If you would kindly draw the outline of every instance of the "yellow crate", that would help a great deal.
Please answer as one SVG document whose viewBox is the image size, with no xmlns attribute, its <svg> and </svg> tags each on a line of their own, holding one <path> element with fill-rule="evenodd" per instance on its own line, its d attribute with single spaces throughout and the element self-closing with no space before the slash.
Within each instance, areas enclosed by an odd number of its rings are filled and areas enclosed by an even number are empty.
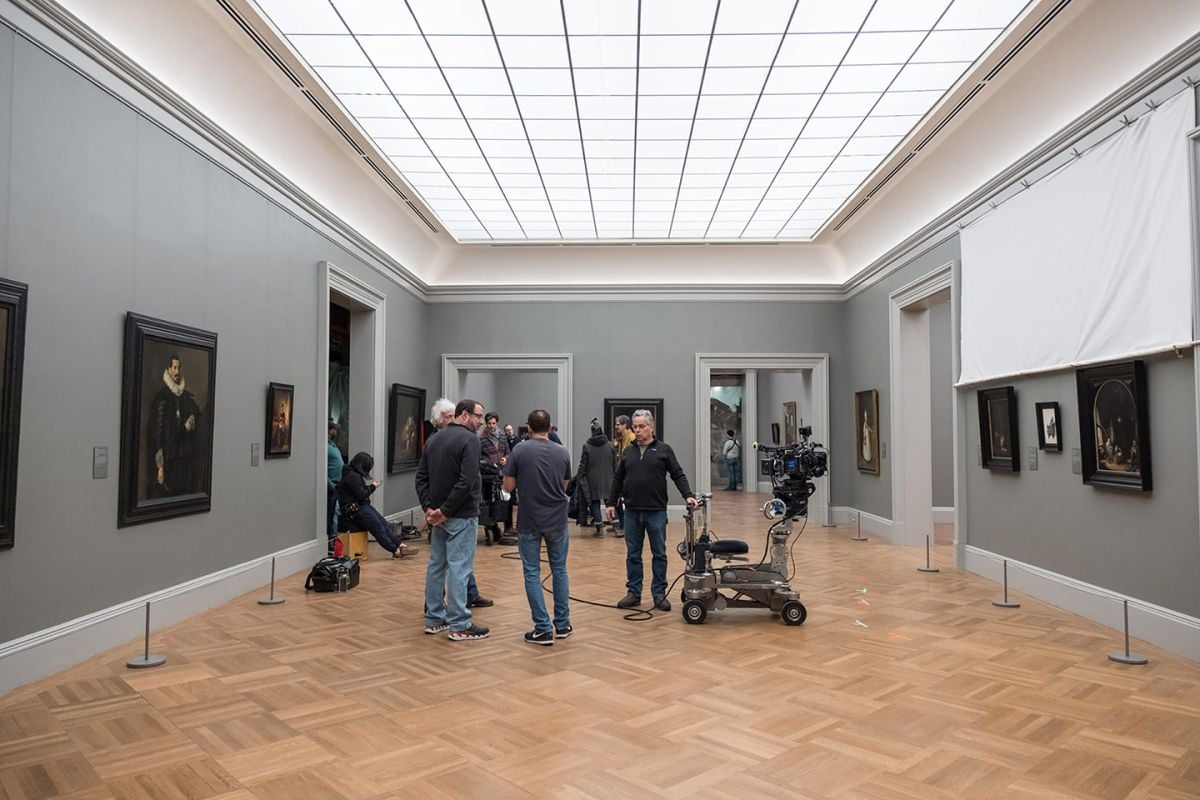
<svg viewBox="0 0 1200 800">
<path fill-rule="evenodd" d="M 340 533 L 337 538 L 342 542 L 343 550 L 343 555 L 363 561 L 368 560 L 368 532 L 364 531 L 352 531 L 345 533 Z"/>
</svg>

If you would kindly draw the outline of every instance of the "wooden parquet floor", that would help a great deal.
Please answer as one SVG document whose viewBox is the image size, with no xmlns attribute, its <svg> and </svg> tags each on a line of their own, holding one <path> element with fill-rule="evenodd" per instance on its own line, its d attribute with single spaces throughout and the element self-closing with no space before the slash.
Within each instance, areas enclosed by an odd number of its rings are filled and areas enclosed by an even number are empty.
<svg viewBox="0 0 1200 800">
<path fill-rule="evenodd" d="M 916 573 L 923 551 L 848 542 L 849 530 L 812 524 L 795 545 L 796 584 L 810 611 L 804 627 L 787 627 L 763 610 L 716 611 L 703 626 L 685 625 L 677 609 L 644 622 L 625 621 L 617 610 L 573 604 L 575 635 L 548 648 L 521 641 L 530 624 L 517 561 L 500 558 L 516 548 L 479 547 L 476 572 L 482 589 L 497 604 L 476 614 L 494 633 L 489 640 L 456 643 L 421 632 L 424 557 L 366 562 L 360 587 L 345 595 L 304 595 L 301 573 L 282 580 L 283 606 L 258 607 L 259 591 L 154 635 L 152 650 L 169 656 L 166 667 L 140 672 L 123 667 L 141 646 L 135 642 L 0 698 L 0 797 L 146 800 L 374 800 L 378 798 L 833 798 L 837 800 L 1068 799 L 1181 800 L 1200 797 L 1200 665 L 1138 641 L 1152 663 L 1140 668 L 1110 663 L 1105 653 L 1122 645 L 1117 633 L 1025 597 L 1019 610 L 993 608 L 997 585 L 953 570 L 949 547 L 935 549 L 940 575 Z M 570 569 L 574 596 L 613 603 L 624 594 L 623 540 L 595 539 L 572 530 Z M 761 549 L 766 523 L 756 512 L 761 497 L 717 494 L 712 527 Z M 672 548 L 683 528 L 672 523 L 667 535 Z M 683 564 L 672 551 L 671 574 Z"/>
</svg>

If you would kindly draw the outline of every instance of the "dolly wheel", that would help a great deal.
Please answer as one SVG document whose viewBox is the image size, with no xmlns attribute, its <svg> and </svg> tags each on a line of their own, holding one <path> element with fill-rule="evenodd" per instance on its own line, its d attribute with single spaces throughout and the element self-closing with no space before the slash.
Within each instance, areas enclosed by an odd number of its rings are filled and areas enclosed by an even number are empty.
<svg viewBox="0 0 1200 800">
<path fill-rule="evenodd" d="M 701 601 L 692 600 L 684 603 L 682 610 L 682 614 L 685 621 L 689 624 L 700 624 L 704 622 L 707 616 L 707 611 L 704 605 Z"/>
<path fill-rule="evenodd" d="M 799 625 L 803 624 L 807 616 L 807 611 L 805 606 L 799 601 L 788 601 L 783 606 L 780 613 L 783 620 L 787 625 Z"/>
</svg>

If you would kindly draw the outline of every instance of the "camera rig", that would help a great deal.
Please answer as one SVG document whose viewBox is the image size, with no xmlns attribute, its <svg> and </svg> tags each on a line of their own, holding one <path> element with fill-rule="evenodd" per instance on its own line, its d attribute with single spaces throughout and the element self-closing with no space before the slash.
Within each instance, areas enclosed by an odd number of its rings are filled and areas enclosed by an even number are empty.
<svg viewBox="0 0 1200 800">
<path fill-rule="evenodd" d="M 808 500 L 815 491 L 814 479 L 824 475 L 828 467 L 828 455 L 822 445 L 810 442 L 811 427 L 801 427 L 799 443 L 781 447 L 753 445 L 770 459 L 773 498 L 763 506 L 764 516 L 773 521 L 768 530 L 770 560 L 754 565 L 733 565 L 734 561 L 747 561 L 748 545 L 745 541 L 713 539 L 708 530 L 708 508 L 711 495 L 705 495 L 686 513 L 686 537 L 677 550 L 687 563 L 681 595 L 683 619 L 690 624 L 703 623 L 709 611 L 735 607 L 767 607 L 789 625 L 801 625 L 808 614 L 796 591 L 788 584 L 788 543 L 791 538 L 793 520 L 807 515 Z M 728 598 L 721 589 L 735 592 Z"/>
</svg>

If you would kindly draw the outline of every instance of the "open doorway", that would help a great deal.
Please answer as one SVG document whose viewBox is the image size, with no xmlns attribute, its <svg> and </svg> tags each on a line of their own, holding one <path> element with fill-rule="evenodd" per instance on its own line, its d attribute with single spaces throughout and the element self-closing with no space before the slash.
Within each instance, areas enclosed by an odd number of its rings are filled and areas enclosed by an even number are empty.
<svg viewBox="0 0 1200 800">
<path fill-rule="evenodd" d="M 746 438 L 743 423 L 743 409 L 745 393 L 745 376 L 741 374 L 714 374 L 711 378 L 709 394 L 710 416 L 709 458 L 710 464 L 710 484 L 713 488 L 744 489 L 746 485 L 744 478 L 742 443 Z"/>
<path fill-rule="evenodd" d="M 936 501 L 951 502 L 951 506 L 939 506 L 938 519 L 953 519 L 953 426 L 954 404 L 950 395 L 953 330 L 951 299 L 952 264 L 947 264 L 894 292 L 890 298 L 892 474 L 892 541 L 905 546 L 923 546 L 928 535 L 930 541 L 940 541 L 935 528 L 935 481 L 938 485 Z M 940 530 L 941 539 L 953 538 L 953 524 Z M 950 481 L 949 491 L 942 483 Z M 947 429 L 950 440 L 946 447 Z M 937 338 L 936 346 L 930 336 Z"/>
<path fill-rule="evenodd" d="M 501 414 L 501 423 L 511 422 L 516 431 L 533 406 L 521 409 L 531 403 L 545 402 L 541 407 L 549 411 L 563 443 L 570 449 L 573 426 L 572 400 L 573 392 L 572 366 L 574 358 L 569 354 L 443 354 L 442 359 L 442 395 L 457 401 L 467 396 L 477 400 Z M 489 406 L 489 398 L 496 406 Z"/>
<path fill-rule="evenodd" d="M 328 262 L 321 262 L 321 282 L 325 289 L 318 312 L 318 360 L 317 407 L 323 420 L 333 419 L 339 423 L 338 446 L 346 457 L 362 450 L 371 454 L 379 465 L 385 461 L 386 426 L 384 400 L 386 393 L 384 373 L 386 332 L 385 295 Z M 317 497 L 327 497 L 328 473 L 323 459 L 318 459 L 319 468 L 315 477 L 318 488 Z M 319 539 L 326 539 L 327 519 L 324 503 L 320 503 L 321 511 L 317 525 Z M 318 452 L 326 453 L 327 427 L 322 420 L 318 426 L 320 441 Z M 377 490 L 373 503 L 383 508 L 386 483 Z"/>
</svg>

